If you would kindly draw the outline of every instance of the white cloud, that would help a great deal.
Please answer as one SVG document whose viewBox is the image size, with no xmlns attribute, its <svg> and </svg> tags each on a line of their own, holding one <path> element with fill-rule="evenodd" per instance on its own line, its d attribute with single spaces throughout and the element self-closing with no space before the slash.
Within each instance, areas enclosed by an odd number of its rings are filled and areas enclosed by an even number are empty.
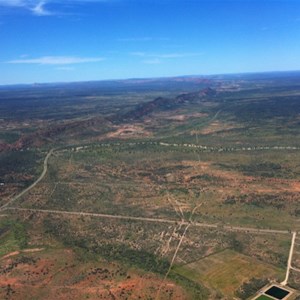
<svg viewBox="0 0 300 300">
<path fill-rule="evenodd" d="M 134 56 L 144 57 L 148 55 L 144 52 L 131 52 L 130 54 Z"/>
<path fill-rule="evenodd" d="M 199 54 L 183 53 L 170 53 L 168 54 L 162 54 L 157 56 L 157 57 L 164 58 L 179 58 L 198 55 Z"/>
<path fill-rule="evenodd" d="M 32 12 L 34 15 L 41 16 L 51 15 L 52 13 L 47 10 L 46 11 L 45 5 L 50 1 L 40 0 L 0 0 L 0 6 L 13 7 L 22 8 Z"/>
<path fill-rule="evenodd" d="M 56 70 L 65 71 L 71 71 L 75 70 L 75 68 L 67 66 L 65 67 L 59 67 L 55 68 Z"/>
<path fill-rule="evenodd" d="M 20 59 L 8 61 L 5 63 L 14 64 L 30 64 L 49 65 L 69 65 L 83 63 L 99 62 L 104 60 L 104 58 L 102 57 L 83 57 L 63 56 L 44 56 L 44 57 L 29 59 Z"/>
<path fill-rule="evenodd" d="M 25 1 L 23 0 L 0 0 L 0 6 L 23 6 L 25 5 Z"/>
<path fill-rule="evenodd" d="M 160 53 L 162 54 L 156 53 L 149 53 L 137 51 L 138 52 L 132 52 L 129 54 L 137 57 L 142 58 L 143 58 L 142 63 L 147 64 L 160 64 L 164 62 L 166 60 L 182 58 L 196 56 L 200 56 L 204 54 L 205 53 Z"/>
<path fill-rule="evenodd" d="M 45 1 L 41 1 L 41 2 L 36 5 L 36 6 L 31 9 L 31 10 L 35 15 L 42 16 L 51 15 L 52 13 L 46 10 L 44 6 L 45 6 L 46 2 Z"/>
<path fill-rule="evenodd" d="M 0 6 L 12 7 L 24 9 L 28 11 L 31 11 L 34 15 L 41 16 L 46 16 L 53 15 L 57 14 L 53 12 L 46 9 L 45 6 L 52 3 L 59 4 L 76 3 L 78 4 L 82 3 L 82 4 L 90 2 L 91 3 L 97 3 L 111 1 L 109 0 L 63 0 L 65 1 L 57 0 L 0 0 Z"/>
<path fill-rule="evenodd" d="M 0 5 L 5 6 L 22 6 L 37 5 L 42 0 L 0 0 Z M 65 1 L 57 0 L 48 0 L 43 2 L 45 2 L 51 3 L 49 2 L 56 3 L 61 3 L 63 2 L 68 3 L 66 2 L 73 3 L 82 3 L 95 2 L 93 3 L 100 2 L 106 2 L 106 0 L 63 0 Z"/>
<path fill-rule="evenodd" d="M 138 38 L 122 38 L 118 39 L 118 41 L 123 42 L 138 42 L 151 41 L 154 39 L 150 37 L 140 37 Z"/>
<path fill-rule="evenodd" d="M 158 54 L 152 53 L 154 54 L 142 52 L 131 52 L 130 54 L 134 56 L 143 57 L 153 58 L 162 59 L 171 59 L 189 57 L 196 56 L 200 56 L 204 54 L 205 53 L 172 53 Z"/>
<path fill-rule="evenodd" d="M 145 64 L 161 64 L 162 62 L 160 59 L 156 58 L 152 59 L 146 60 L 141 61 Z"/>
<path fill-rule="evenodd" d="M 151 37 L 145 36 L 147 37 L 135 37 L 125 38 L 121 38 L 117 39 L 117 41 L 122 42 L 140 42 L 157 41 L 167 41 L 171 40 L 168 38 L 159 38 Z"/>
</svg>

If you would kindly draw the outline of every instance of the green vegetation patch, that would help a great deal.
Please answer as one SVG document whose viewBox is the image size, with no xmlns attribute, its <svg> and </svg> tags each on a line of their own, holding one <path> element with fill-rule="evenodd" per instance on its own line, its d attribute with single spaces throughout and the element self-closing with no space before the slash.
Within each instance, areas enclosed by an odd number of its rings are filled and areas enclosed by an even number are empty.
<svg viewBox="0 0 300 300">
<path fill-rule="evenodd" d="M 0 132 L 0 141 L 3 140 L 5 142 L 11 144 L 9 143 L 13 143 L 15 142 L 20 138 L 20 134 L 18 132 L 10 131 L 11 132 L 7 131 L 9 132 Z"/>
<path fill-rule="evenodd" d="M 13 183 L 16 181 L 16 174 L 20 174 L 18 177 L 18 182 L 22 181 L 25 186 L 33 182 L 32 176 L 37 174 L 37 170 L 40 168 L 41 162 L 41 155 L 37 151 L 26 150 L 22 151 L 18 151 L 4 152 L 0 153 L 0 166 L 1 164 L 0 173 L 0 182 Z"/>
<path fill-rule="evenodd" d="M 271 300 L 274 298 L 271 298 L 265 295 L 262 295 L 257 298 L 255 299 L 258 300 Z"/>
<path fill-rule="evenodd" d="M 272 275 L 274 274 L 274 269 L 268 270 L 268 266 L 261 264 L 256 260 L 247 256 L 243 255 L 231 250 L 225 250 L 225 251 L 217 253 L 186 265 L 173 267 L 175 272 L 195 282 L 202 283 L 206 283 L 211 288 L 225 295 L 237 296 L 241 299 L 246 299 L 257 292 L 263 286 L 268 283 L 268 279 L 253 279 L 252 276 L 262 277 Z M 247 279 L 247 283 L 242 283 Z"/>
<path fill-rule="evenodd" d="M 290 202 L 294 201 L 296 203 L 297 199 L 295 194 L 285 192 L 278 194 L 244 194 L 237 196 L 228 197 L 224 200 L 224 204 L 234 204 L 238 203 L 243 204 L 250 205 L 261 208 L 265 208 L 270 207 L 279 209 L 283 209 L 287 207 L 289 205 L 291 206 Z M 295 215 L 299 212 L 295 211 Z"/>
<path fill-rule="evenodd" d="M 9 220 L 5 220 L 0 223 L 0 257 L 4 256 L 5 255 L 10 252 L 25 248 L 27 246 L 28 242 L 28 237 L 26 228 L 25 224 L 17 221 Z"/>
<path fill-rule="evenodd" d="M 292 170 L 297 168 L 295 167 L 285 166 L 279 162 L 265 161 L 259 161 L 259 158 L 258 161 L 251 161 L 246 164 L 240 163 L 236 164 L 232 163 L 228 164 L 224 163 L 219 164 L 220 167 L 227 170 L 236 170 L 248 176 L 259 176 L 269 178 L 284 178 L 291 179 L 296 178 L 299 174 L 299 170 Z"/>
<path fill-rule="evenodd" d="M 126 263 L 132 266 L 135 266 L 144 270 L 149 271 L 165 275 L 168 270 L 170 265 L 168 261 L 160 258 L 151 253 L 145 251 L 132 249 L 125 245 L 105 244 L 107 245 L 94 246 L 91 250 L 95 253 L 110 261 L 116 260 L 121 262 Z"/>
<path fill-rule="evenodd" d="M 186 277 L 179 274 L 175 272 L 171 271 L 169 275 L 169 279 L 173 280 L 173 281 L 182 286 L 191 294 L 192 298 L 193 299 L 197 299 L 201 300 L 208 299 L 209 293 L 208 289 L 201 285 L 201 284 L 189 279 Z"/>
</svg>

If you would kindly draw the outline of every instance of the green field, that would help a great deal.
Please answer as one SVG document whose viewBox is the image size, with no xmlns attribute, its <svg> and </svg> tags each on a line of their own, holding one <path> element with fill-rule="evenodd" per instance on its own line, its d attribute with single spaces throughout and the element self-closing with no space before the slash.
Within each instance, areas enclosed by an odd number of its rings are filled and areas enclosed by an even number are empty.
<svg viewBox="0 0 300 300">
<path fill-rule="evenodd" d="M 269 300 L 274 298 L 271 298 L 265 295 L 262 295 L 257 298 L 255 299 L 260 300 Z"/>
<path fill-rule="evenodd" d="M 283 270 L 279 270 L 270 265 L 264 264 L 250 257 L 238 253 L 231 250 L 225 250 L 225 251 L 211 255 L 198 261 L 193 262 L 182 266 L 175 267 L 173 271 L 185 276 L 192 280 L 204 283 L 224 294 L 234 296 L 235 291 L 239 288 L 240 284 L 252 278 L 269 278 L 277 274 L 280 276 L 279 280 L 285 276 Z"/>
</svg>

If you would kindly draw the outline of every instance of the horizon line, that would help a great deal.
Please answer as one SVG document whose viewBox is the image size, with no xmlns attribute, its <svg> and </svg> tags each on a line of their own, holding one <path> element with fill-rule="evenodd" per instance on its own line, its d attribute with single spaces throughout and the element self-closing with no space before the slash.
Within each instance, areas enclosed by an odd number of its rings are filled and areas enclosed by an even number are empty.
<svg viewBox="0 0 300 300">
<path fill-rule="evenodd" d="M 222 73 L 204 74 L 200 74 L 178 75 L 168 76 L 134 77 L 119 78 L 103 79 L 82 80 L 66 81 L 51 81 L 47 82 L 41 81 L 43 82 L 21 83 L 13 83 L 1 84 L 0 82 L 0 87 L 26 86 L 43 85 L 48 85 L 52 84 L 53 85 L 68 84 L 101 82 L 118 81 L 140 80 L 144 80 L 171 79 L 175 78 L 196 77 L 194 78 L 201 77 L 225 76 L 236 75 L 262 74 L 283 73 L 291 73 L 300 72 L 300 68 L 295 70 L 284 70 L 262 71 L 256 71 L 234 72 Z"/>
</svg>

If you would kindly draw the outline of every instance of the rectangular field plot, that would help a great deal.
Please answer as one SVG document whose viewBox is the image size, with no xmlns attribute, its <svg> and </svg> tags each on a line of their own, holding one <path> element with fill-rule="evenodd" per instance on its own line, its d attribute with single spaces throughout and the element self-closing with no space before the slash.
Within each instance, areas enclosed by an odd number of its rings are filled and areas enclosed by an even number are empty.
<svg viewBox="0 0 300 300">
<path fill-rule="evenodd" d="M 214 289 L 218 289 L 221 294 L 225 295 L 229 295 L 233 298 L 236 292 L 245 280 L 249 280 L 254 277 L 260 278 L 267 277 L 276 277 L 279 270 L 268 264 L 263 264 L 253 258 L 236 252 L 231 250 L 226 250 L 219 253 L 214 254 L 182 266 L 176 266 L 173 271 L 196 282 L 206 282 L 208 286 Z"/>
</svg>

